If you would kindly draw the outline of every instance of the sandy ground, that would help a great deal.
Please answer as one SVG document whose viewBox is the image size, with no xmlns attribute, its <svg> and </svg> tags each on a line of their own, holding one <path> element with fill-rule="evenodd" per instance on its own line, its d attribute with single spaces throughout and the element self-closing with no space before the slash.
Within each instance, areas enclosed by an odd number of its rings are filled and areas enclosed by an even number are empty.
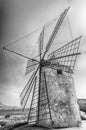
<svg viewBox="0 0 86 130">
<path fill-rule="evenodd" d="M 50 128 L 52 129 L 41 127 L 30 127 L 27 125 L 22 126 L 12 129 L 9 130 L 86 130 L 86 121 L 82 121 L 82 125 L 80 127 L 66 128 L 60 129 L 56 129 Z M 3 130 L 8 130 L 6 129 L 2 129 Z M 0 130 L 1 130 L 1 129 L 0 129 Z"/>
</svg>

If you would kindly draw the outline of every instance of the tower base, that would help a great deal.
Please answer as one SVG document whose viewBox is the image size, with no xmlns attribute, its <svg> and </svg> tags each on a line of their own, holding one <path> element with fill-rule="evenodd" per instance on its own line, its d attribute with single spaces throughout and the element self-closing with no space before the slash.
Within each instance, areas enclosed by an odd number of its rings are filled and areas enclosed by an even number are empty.
<svg viewBox="0 0 86 130">
<path fill-rule="evenodd" d="M 78 103 L 77 105 L 77 100 L 74 86 L 74 82 L 71 74 L 64 72 L 60 73 L 56 73 L 58 72 L 52 69 L 49 68 L 45 69 L 44 70 L 46 74 L 46 79 L 48 92 L 49 100 L 50 105 L 51 113 L 52 120 L 47 120 L 39 121 L 40 126 L 41 124 L 46 126 L 59 128 L 72 127 L 76 127 L 80 125 L 81 121 L 80 113 Z"/>
</svg>

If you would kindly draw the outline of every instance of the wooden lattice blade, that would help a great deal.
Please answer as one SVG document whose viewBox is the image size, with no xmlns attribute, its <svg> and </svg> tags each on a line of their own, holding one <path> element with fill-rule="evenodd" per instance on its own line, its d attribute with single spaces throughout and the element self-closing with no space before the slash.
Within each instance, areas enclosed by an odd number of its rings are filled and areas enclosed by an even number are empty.
<svg viewBox="0 0 86 130">
<path fill-rule="evenodd" d="M 32 95 L 30 107 L 28 116 L 28 120 L 29 124 L 33 124 L 36 123 L 37 119 L 38 109 L 38 98 L 39 84 L 39 75 L 37 74 L 35 78 L 35 83 Z"/>
<path fill-rule="evenodd" d="M 35 70 L 38 64 L 39 63 L 33 60 L 28 60 L 27 63 L 25 75 L 26 75 Z"/>
<path fill-rule="evenodd" d="M 22 92 L 21 91 L 20 98 L 20 102 L 23 109 L 24 109 L 26 105 L 31 92 L 33 89 L 35 83 L 35 79 L 37 72 L 39 68 L 39 65 L 35 72 L 33 72 L 33 73 L 26 85 Z"/>
<path fill-rule="evenodd" d="M 49 50 L 51 46 L 52 45 L 55 38 L 64 20 L 65 16 L 66 16 L 69 9 L 69 7 L 66 9 L 65 9 L 63 13 L 62 12 L 56 24 L 52 33 L 46 46 L 46 49 L 44 50 L 46 50 L 43 56 L 43 60 L 46 54 Z"/>
<path fill-rule="evenodd" d="M 48 95 L 47 88 L 46 84 L 47 86 L 46 82 L 45 77 L 46 79 L 45 74 L 45 72 L 43 71 L 41 71 L 41 82 L 39 87 L 39 74 L 37 75 L 36 82 L 34 87 L 33 94 L 32 98 L 31 105 L 28 117 L 28 122 L 29 124 L 33 124 L 39 122 L 41 123 L 43 121 L 49 119 L 47 120 L 51 120 L 51 116 L 49 115 L 51 115 L 49 106 Z"/>
<path fill-rule="evenodd" d="M 44 31 L 45 27 L 43 27 L 42 31 L 39 36 L 39 53 L 38 53 L 40 56 L 43 50 L 43 46 L 44 38 Z"/>
<path fill-rule="evenodd" d="M 78 52 L 81 38 L 81 36 L 73 40 L 67 44 L 63 46 L 55 51 L 54 51 L 50 54 L 48 56 L 48 60 L 53 67 L 54 64 L 54 68 L 57 67 L 57 69 L 61 69 L 67 72 L 73 73 L 74 68 L 76 60 L 77 55 L 81 53 Z"/>
<path fill-rule="evenodd" d="M 20 98 L 20 102 L 22 107 L 24 108 L 26 101 L 28 97 L 28 95 L 31 89 L 31 86 L 29 86 L 34 74 L 35 73 L 33 73 L 26 85 L 22 92 L 21 91 Z"/>
</svg>

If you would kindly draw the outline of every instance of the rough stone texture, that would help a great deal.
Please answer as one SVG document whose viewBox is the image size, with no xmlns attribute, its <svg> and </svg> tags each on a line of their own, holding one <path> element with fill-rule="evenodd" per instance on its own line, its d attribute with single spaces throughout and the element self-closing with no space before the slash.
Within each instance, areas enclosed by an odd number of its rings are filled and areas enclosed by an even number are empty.
<svg viewBox="0 0 86 130">
<path fill-rule="evenodd" d="M 47 68 L 46 70 L 45 68 L 46 76 L 47 84 L 49 99 L 50 100 L 51 112 L 53 122 L 52 125 L 54 127 L 70 127 L 79 126 L 79 125 L 81 121 L 79 107 L 77 103 L 77 100 L 74 86 L 74 82 L 72 77 L 73 76 L 69 74 L 65 72 L 64 72 L 61 74 L 57 74 L 57 72 L 56 71 L 49 68 Z M 48 126 L 51 126 L 51 124 L 49 120 L 45 120 L 47 121 L 41 122 Z"/>
</svg>

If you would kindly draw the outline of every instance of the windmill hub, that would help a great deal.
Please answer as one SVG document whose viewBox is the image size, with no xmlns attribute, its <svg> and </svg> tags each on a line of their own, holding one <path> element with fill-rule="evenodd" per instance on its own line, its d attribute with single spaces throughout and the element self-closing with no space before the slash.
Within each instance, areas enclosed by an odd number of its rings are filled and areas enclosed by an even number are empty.
<svg viewBox="0 0 86 130">
<path fill-rule="evenodd" d="M 41 61 L 41 65 L 42 67 L 46 66 L 50 66 L 50 62 L 45 60 L 43 60 Z"/>
</svg>

